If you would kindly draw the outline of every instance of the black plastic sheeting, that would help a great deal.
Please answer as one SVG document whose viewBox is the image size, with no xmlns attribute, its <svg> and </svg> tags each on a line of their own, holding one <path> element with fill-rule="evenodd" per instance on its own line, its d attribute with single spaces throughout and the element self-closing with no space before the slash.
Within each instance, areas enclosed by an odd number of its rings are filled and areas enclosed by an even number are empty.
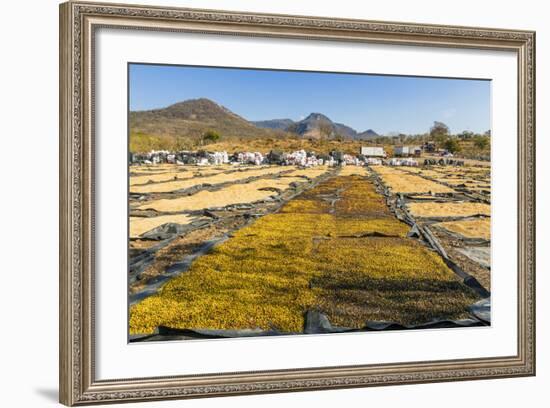
<svg viewBox="0 0 550 408">
<path fill-rule="evenodd" d="M 187 271 L 194 260 L 207 252 L 216 245 L 226 240 L 228 236 L 224 235 L 218 238 L 210 240 L 204 242 L 200 249 L 187 256 L 181 261 L 173 264 L 166 269 L 163 274 L 159 275 L 148 281 L 146 287 L 142 290 L 129 295 L 129 304 L 132 305 L 137 303 L 144 299 L 157 293 L 161 286 L 165 284 L 169 280 Z"/>
<path fill-rule="evenodd" d="M 471 305 L 470 305 L 469 309 L 470 313 L 478 319 L 488 324 L 492 323 L 491 322 L 491 298 L 487 298 L 479 301 Z"/>
<path fill-rule="evenodd" d="M 439 253 L 447 265 L 457 276 L 461 278 L 463 283 L 478 294 L 481 298 L 488 298 L 491 294 L 479 282 L 476 278 L 462 270 L 460 266 L 450 259 L 446 252 L 437 239 L 431 232 L 427 226 L 422 227 L 415 223 L 412 227 L 408 234 L 408 237 L 412 237 L 420 239 L 423 238 L 435 251 Z"/>
<path fill-rule="evenodd" d="M 132 250 L 129 259 L 129 271 L 128 269 L 130 284 L 140 279 L 140 274 L 154 262 L 155 254 L 161 249 L 165 247 L 181 234 L 197 229 L 203 228 L 213 222 L 209 220 L 197 220 L 187 225 L 183 225 L 175 223 L 166 223 L 151 230 L 141 235 L 139 239 L 158 241 L 158 243 L 150 248 L 142 250 Z"/>
<path fill-rule="evenodd" d="M 463 271 L 457 264 L 448 258 L 444 258 L 445 263 L 455 272 L 455 274 L 462 278 L 462 282 L 467 286 L 476 292 L 480 297 L 485 298 L 489 298 L 492 294 L 484 288 L 475 277 L 472 276 Z"/>
<path fill-rule="evenodd" d="M 140 235 L 141 239 L 155 240 L 159 241 L 169 239 L 181 235 L 190 231 L 204 227 L 210 224 L 212 222 L 209 220 L 196 220 L 187 225 L 183 225 L 175 223 L 166 223 Z"/>
<path fill-rule="evenodd" d="M 325 314 L 315 310 L 306 311 L 304 328 L 303 332 L 284 332 L 277 330 L 264 330 L 257 328 L 238 330 L 192 329 L 182 329 L 159 326 L 153 335 L 130 335 L 130 342 L 148 342 L 178 340 L 211 339 L 276 336 L 281 336 L 309 334 L 349 333 L 389 331 L 396 330 L 414 330 L 448 328 L 460 328 L 490 326 L 490 322 L 473 316 L 469 318 L 456 320 L 438 319 L 416 325 L 405 325 L 394 322 L 378 321 L 366 321 L 364 327 L 360 329 L 333 326 Z"/>
<path fill-rule="evenodd" d="M 130 335 L 130 342 L 145 342 L 175 340 L 204 339 L 274 336 L 304 334 L 343 333 L 400 330 L 411 330 L 486 326 L 490 325 L 490 293 L 472 276 L 463 271 L 458 265 L 449 258 L 437 239 L 431 232 L 427 226 L 422 227 L 411 217 L 403 203 L 403 197 L 398 195 L 395 206 L 391 205 L 397 218 L 412 226 L 408 236 L 422 240 L 440 254 L 449 267 L 462 279 L 464 284 L 478 293 L 483 299 L 468 307 L 471 314 L 469 318 L 456 320 L 438 319 L 415 325 L 404 325 L 396 322 L 378 321 L 366 321 L 363 328 L 357 329 L 333 326 L 324 314 L 315 310 L 306 311 L 303 332 L 283 332 L 275 329 L 267 330 L 255 328 L 240 330 L 192 329 L 180 329 L 161 326 L 151 335 Z M 155 283 L 154 287 L 130 300 L 132 304 L 156 292 L 158 288 Z M 169 275 L 182 273 L 188 266 L 188 259 L 181 266 L 170 271 Z M 159 287 L 163 282 L 158 282 Z M 389 193 L 385 191 L 387 198 Z"/>
</svg>

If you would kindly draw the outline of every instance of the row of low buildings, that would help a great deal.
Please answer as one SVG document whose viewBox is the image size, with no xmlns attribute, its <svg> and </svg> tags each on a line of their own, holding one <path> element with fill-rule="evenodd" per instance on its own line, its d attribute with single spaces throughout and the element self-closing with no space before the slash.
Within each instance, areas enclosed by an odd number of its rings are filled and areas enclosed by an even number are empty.
<svg viewBox="0 0 550 408">
<path fill-rule="evenodd" d="M 300 150 L 289 153 L 273 151 L 265 155 L 259 152 L 242 152 L 231 154 L 224 152 L 190 151 L 171 152 L 165 150 L 153 151 L 146 153 L 130 153 L 129 162 L 134 163 L 154 164 L 163 163 L 207 165 L 212 164 L 243 163 L 259 165 L 265 163 L 291 164 L 305 166 L 324 164 L 339 164 L 344 163 L 351 164 L 355 161 L 365 161 L 369 164 L 376 164 L 389 156 L 383 147 L 373 146 L 362 146 L 358 156 L 348 155 L 338 151 L 334 151 L 326 155 Z M 409 146 L 403 145 L 393 147 L 393 157 L 420 157 L 426 146 Z"/>
<path fill-rule="evenodd" d="M 319 155 L 303 150 L 300 150 L 289 153 L 278 151 L 272 151 L 266 155 L 259 152 L 241 152 L 229 154 L 225 151 L 220 152 L 196 151 L 182 151 L 178 152 L 160 151 L 151 151 L 147 153 L 130 153 L 129 158 L 130 164 L 139 164 L 152 165 L 164 163 L 172 164 L 205 166 L 210 165 L 235 164 L 244 164 L 259 165 L 266 164 L 293 165 L 305 167 L 309 167 L 321 165 L 327 165 L 331 166 L 341 164 L 360 164 L 359 160 L 356 156 L 344 154 L 340 152 L 334 151 L 329 154 Z"/>
<path fill-rule="evenodd" d="M 145 164 L 145 165 L 166 163 L 171 164 L 206 166 L 212 165 L 233 164 L 243 164 L 260 165 L 265 164 L 292 165 L 304 167 L 310 167 L 322 165 L 334 166 L 339 165 L 379 165 L 383 164 L 396 165 L 415 165 L 414 160 L 386 161 L 386 153 L 382 147 L 362 147 L 358 155 L 347 154 L 340 151 L 333 151 L 328 154 L 320 154 L 299 150 L 288 153 L 280 151 L 272 151 L 266 155 L 259 152 L 241 152 L 229 154 L 225 151 L 210 152 L 206 151 L 182 151 L 178 152 L 162 151 L 153 151 L 146 153 L 131 153 L 129 158 L 130 164 Z"/>
<path fill-rule="evenodd" d="M 421 146 L 395 146 L 394 149 L 394 156 L 399 157 L 408 157 L 412 156 L 416 157 L 420 157 L 422 153 L 422 149 Z"/>
<path fill-rule="evenodd" d="M 423 151 L 423 146 L 418 146 L 398 145 L 393 148 L 393 156 L 398 157 L 420 157 Z M 386 158 L 387 154 L 383 147 L 362 146 L 360 151 L 361 155 L 366 157 L 381 158 Z"/>
</svg>

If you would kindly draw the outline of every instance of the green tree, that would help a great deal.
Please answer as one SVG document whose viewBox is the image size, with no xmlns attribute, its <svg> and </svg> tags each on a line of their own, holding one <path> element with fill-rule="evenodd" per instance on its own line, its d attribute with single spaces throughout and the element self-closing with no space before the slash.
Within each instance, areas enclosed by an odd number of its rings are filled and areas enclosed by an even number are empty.
<svg viewBox="0 0 550 408">
<path fill-rule="evenodd" d="M 489 145 L 490 144 L 489 139 L 487 136 L 476 136 L 474 140 L 474 145 L 477 149 L 481 150 L 485 150 Z"/>
<path fill-rule="evenodd" d="M 440 145 L 444 144 L 448 137 L 450 133 L 449 127 L 444 123 L 442 122 L 434 121 L 433 125 L 430 129 L 430 137 Z"/>
<path fill-rule="evenodd" d="M 461 147 L 458 141 L 454 138 L 448 138 L 444 143 L 443 145 L 446 150 L 453 154 L 461 151 Z"/>
<path fill-rule="evenodd" d="M 220 140 L 221 136 L 217 131 L 213 130 L 208 130 L 202 135 L 202 139 L 204 143 L 214 143 Z"/>
<path fill-rule="evenodd" d="M 470 139 L 474 137 L 474 133 L 470 131 L 465 130 L 460 134 L 458 135 L 460 139 L 467 140 L 465 139 Z"/>
</svg>

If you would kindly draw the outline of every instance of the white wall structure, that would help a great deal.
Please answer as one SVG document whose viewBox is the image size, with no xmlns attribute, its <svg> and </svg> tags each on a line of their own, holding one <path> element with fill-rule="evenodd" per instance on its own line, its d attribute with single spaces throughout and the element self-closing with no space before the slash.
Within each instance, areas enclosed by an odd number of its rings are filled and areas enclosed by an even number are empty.
<svg viewBox="0 0 550 408">
<path fill-rule="evenodd" d="M 362 148 L 361 146 L 361 154 L 368 157 L 384 157 L 385 155 L 383 147 L 372 147 L 366 146 L 368 147 L 363 146 Z"/>
<path fill-rule="evenodd" d="M 394 149 L 394 155 L 397 156 L 401 156 L 410 154 L 410 150 L 409 146 L 395 146 Z"/>
<path fill-rule="evenodd" d="M 58 274 L 57 270 L 58 226 L 58 0 L 29 0 L 24 2 L 4 2 L 1 19 L 2 57 L 0 81 L 0 111 L 2 115 L 2 151 L 22 153 L 4 155 L 0 162 L 1 178 L 2 249 L 1 264 L 3 291 L 0 301 L 2 332 L 0 339 L 1 378 L 4 385 L 0 394 L 1 406 L 57 407 L 58 345 Z M 550 285 L 550 260 L 541 251 L 549 244 L 543 233 L 550 224 L 550 212 L 543 210 L 550 199 L 550 190 L 544 176 L 550 173 L 550 161 L 541 156 L 550 149 L 550 116 L 542 114 L 550 110 L 550 80 L 545 73 L 550 72 L 550 30 L 546 2 L 526 0 L 519 3 L 505 0 L 446 2 L 432 0 L 372 2 L 313 0 L 283 0 L 268 2 L 249 0 L 130 0 L 137 3 L 244 11 L 348 18 L 537 30 L 537 142 L 538 204 L 539 258 L 537 264 L 537 313 L 538 377 L 313 392 L 132 404 L 124 407 L 216 407 L 222 404 L 228 408 L 299 406 L 333 407 L 347 406 L 391 407 L 400 406 L 430 408 L 443 406 L 447 408 L 545 406 L 550 382 L 550 353 L 545 350 L 550 341 L 550 329 L 545 318 L 550 306 L 550 297 L 546 293 Z"/>
</svg>

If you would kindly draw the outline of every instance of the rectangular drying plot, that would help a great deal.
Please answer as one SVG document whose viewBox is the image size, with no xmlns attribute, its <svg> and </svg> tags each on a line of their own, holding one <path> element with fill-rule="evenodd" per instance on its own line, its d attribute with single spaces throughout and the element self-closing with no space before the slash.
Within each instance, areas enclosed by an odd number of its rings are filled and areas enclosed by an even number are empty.
<svg viewBox="0 0 550 408">
<path fill-rule="evenodd" d="M 266 168 L 254 170 L 249 170 L 218 174 L 206 177 L 200 177 L 174 181 L 170 182 L 155 184 L 150 184 L 139 186 L 133 186 L 130 190 L 131 193 L 166 193 L 193 187 L 194 186 L 202 184 L 220 184 L 228 182 L 236 182 L 245 180 L 251 177 L 256 177 L 276 174 L 291 170 L 291 168 L 279 167 L 272 167 L 270 168 Z"/>
<path fill-rule="evenodd" d="M 195 211 L 210 208 L 218 208 L 230 205 L 252 203 L 258 201 L 264 200 L 278 193 L 272 189 L 286 190 L 294 182 L 300 183 L 306 181 L 305 179 L 296 177 L 285 177 L 287 178 L 258 180 L 248 183 L 231 185 L 216 191 L 201 191 L 193 195 L 181 197 L 173 199 L 165 199 L 155 200 L 137 207 L 139 210 L 152 209 L 161 212 Z"/>
<path fill-rule="evenodd" d="M 389 167 L 378 166 L 374 169 L 380 176 L 385 185 L 390 188 L 395 193 L 451 193 L 455 191 L 451 188 L 446 186 L 403 171 Z"/>
<path fill-rule="evenodd" d="M 465 314 L 466 306 L 478 300 L 475 294 L 460 282 L 437 254 L 415 240 L 406 237 L 409 227 L 392 216 L 387 207 L 378 208 L 383 199 L 367 179 L 353 175 L 328 179 L 287 203 L 278 213 L 268 214 L 234 233 L 232 237 L 193 262 L 188 271 L 167 283 L 159 293 L 144 300 L 130 309 L 130 333 L 150 333 L 160 325 L 182 328 L 248 329 L 252 328 L 275 329 L 285 333 L 303 331 L 305 311 L 314 309 L 326 314 L 332 324 L 353 328 L 362 328 L 368 320 L 387 320 L 405 324 L 429 321 L 439 317 L 460 318 Z M 368 219 L 347 210 L 354 207 L 357 200 L 367 201 L 366 205 L 377 209 Z M 339 194 L 343 206 L 331 207 L 323 198 L 326 194 Z"/>
<path fill-rule="evenodd" d="M 407 173 L 416 174 L 424 177 L 433 178 L 441 177 L 441 173 L 435 171 L 425 167 L 400 167 L 399 170 Z"/>
<path fill-rule="evenodd" d="M 469 202 L 415 202 L 406 204 L 413 216 L 426 218 L 435 217 L 466 217 L 480 214 L 489 216 L 491 212 L 491 206 L 483 203 Z"/>
<path fill-rule="evenodd" d="M 136 176 L 131 176 L 129 181 L 131 186 L 145 184 L 151 182 L 161 182 L 180 179 L 188 179 L 194 177 L 194 173 L 186 171 L 171 171 L 167 172 L 148 174 Z"/>
<path fill-rule="evenodd" d="M 445 222 L 434 224 L 437 226 L 451 232 L 456 233 L 467 238 L 478 238 L 490 240 L 490 233 L 491 222 L 490 218 L 477 218 L 475 219 Z"/>
<path fill-rule="evenodd" d="M 166 223 L 172 223 L 184 225 L 188 224 L 195 218 L 185 214 L 175 214 L 173 215 L 168 215 L 153 217 L 129 217 L 129 232 L 130 238 L 136 238 L 140 236 L 140 235 Z"/>
<path fill-rule="evenodd" d="M 368 175 L 367 169 L 365 167 L 353 166 L 349 165 L 351 166 L 346 166 L 342 167 L 341 172 L 340 170 L 339 176 L 349 176 L 353 175 L 366 176 Z"/>
<path fill-rule="evenodd" d="M 247 167 L 239 167 L 229 166 L 209 168 L 194 166 L 180 166 L 179 168 L 169 171 L 153 172 L 137 173 L 140 175 L 130 176 L 130 185 L 134 186 L 146 184 L 150 182 L 154 183 L 161 182 L 188 179 L 195 177 L 204 177 L 226 172 L 232 172 L 245 171 L 251 168 Z M 132 169 L 131 172 L 135 172 Z"/>
<path fill-rule="evenodd" d="M 315 167 L 304 169 L 298 169 L 285 174 L 282 176 L 289 177 L 305 177 L 313 179 L 325 173 L 328 169 L 328 167 L 324 166 L 318 166 L 320 167 Z"/>
</svg>

